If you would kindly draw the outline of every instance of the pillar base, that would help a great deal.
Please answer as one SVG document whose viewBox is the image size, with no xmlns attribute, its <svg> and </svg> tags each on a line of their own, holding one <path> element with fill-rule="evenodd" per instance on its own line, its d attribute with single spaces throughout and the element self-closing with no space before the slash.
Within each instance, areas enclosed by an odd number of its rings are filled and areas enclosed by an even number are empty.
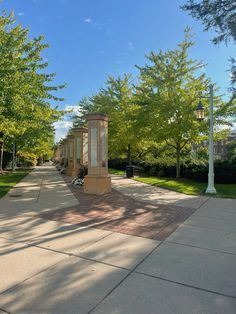
<svg viewBox="0 0 236 314">
<path fill-rule="evenodd" d="M 73 165 L 71 165 L 69 164 L 67 168 L 66 173 L 69 177 L 70 176 L 72 175 Z"/>
<path fill-rule="evenodd" d="M 111 192 L 111 177 L 109 176 L 91 176 L 87 175 L 84 179 L 84 193 L 90 194 L 101 195 Z"/>
<path fill-rule="evenodd" d="M 80 168 L 73 168 L 71 172 L 71 175 L 73 178 L 78 176 L 80 171 Z"/>
</svg>

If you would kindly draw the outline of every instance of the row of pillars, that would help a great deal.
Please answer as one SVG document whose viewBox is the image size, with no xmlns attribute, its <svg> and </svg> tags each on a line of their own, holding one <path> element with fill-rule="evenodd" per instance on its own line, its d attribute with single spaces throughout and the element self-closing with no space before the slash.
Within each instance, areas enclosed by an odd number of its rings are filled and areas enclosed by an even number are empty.
<svg viewBox="0 0 236 314">
<path fill-rule="evenodd" d="M 111 179 L 108 173 L 108 115 L 94 113 L 86 115 L 86 117 L 88 124 L 88 128 L 73 128 L 70 133 L 57 147 L 54 157 L 55 160 L 66 166 L 66 174 L 72 177 L 75 177 L 79 175 L 80 171 L 86 167 L 88 169 L 88 173 L 84 179 L 84 192 L 86 193 L 100 195 L 108 193 L 111 191 Z"/>
</svg>

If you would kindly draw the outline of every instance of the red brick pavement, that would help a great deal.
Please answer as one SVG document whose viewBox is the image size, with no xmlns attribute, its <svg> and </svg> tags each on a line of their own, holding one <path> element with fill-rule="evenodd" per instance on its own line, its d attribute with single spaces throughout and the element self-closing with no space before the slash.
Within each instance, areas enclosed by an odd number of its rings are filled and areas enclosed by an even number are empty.
<svg viewBox="0 0 236 314">
<path fill-rule="evenodd" d="M 163 240 L 167 237 L 182 223 L 195 211 L 194 209 L 182 208 L 176 206 L 162 205 L 155 205 L 135 200 L 122 194 L 114 189 L 108 194 L 100 196 L 87 194 L 83 193 L 83 187 L 80 187 L 72 185 L 69 177 L 63 176 L 69 187 L 75 196 L 79 201 L 79 205 L 63 209 L 56 210 L 42 214 L 40 217 L 51 220 L 57 220 L 81 226 L 87 226 L 137 236 L 159 240 Z"/>
</svg>

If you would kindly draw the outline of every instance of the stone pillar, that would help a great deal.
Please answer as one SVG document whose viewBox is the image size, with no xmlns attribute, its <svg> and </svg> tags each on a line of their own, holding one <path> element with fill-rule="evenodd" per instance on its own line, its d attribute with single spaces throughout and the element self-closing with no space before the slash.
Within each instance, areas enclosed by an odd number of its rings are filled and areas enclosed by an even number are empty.
<svg viewBox="0 0 236 314">
<path fill-rule="evenodd" d="M 62 162 L 63 154 L 63 148 L 62 144 L 59 144 L 59 157 L 60 155 L 59 160 L 60 164 Z"/>
<path fill-rule="evenodd" d="M 108 116 L 103 114 L 94 113 L 86 115 L 88 123 L 88 174 L 84 180 L 84 192 L 86 193 L 100 195 L 105 194 L 111 191 L 111 179 L 108 173 L 108 161 L 107 157 L 108 149 Z"/>
<path fill-rule="evenodd" d="M 64 140 L 64 166 L 67 167 L 68 167 L 69 150 L 68 147 L 69 147 L 68 138 L 67 138 L 65 139 Z"/>
<path fill-rule="evenodd" d="M 65 156 L 65 140 L 62 140 L 61 145 L 61 156 L 60 163 L 61 165 L 64 164 Z"/>
<path fill-rule="evenodd" d="M 54 150 L 54 161 L 56 162 L 60 162 L 61 158 L 60 154 L 61 150 L 61 146 L 59 143 Z"/>
<path fill-rule="evenodd" d="M 73 135 L 69 135 L 67 136 L 68 142 L 68 165 L 67 169 L 66 174 L 70 176 L 72 175 L 72 170 L 74 166 L 74 137 Z"/>
<path fill-rule="evenodd" d="M 74 128 L 72 129 L 72 133 L 74 136 L 74 162 L 72 172 L 72 177 L 75 177 L 79 175 L 80 170 L 82 166 L 87 166 L 88 162 L 88 129 L 86 128 Z"/>
</svg>

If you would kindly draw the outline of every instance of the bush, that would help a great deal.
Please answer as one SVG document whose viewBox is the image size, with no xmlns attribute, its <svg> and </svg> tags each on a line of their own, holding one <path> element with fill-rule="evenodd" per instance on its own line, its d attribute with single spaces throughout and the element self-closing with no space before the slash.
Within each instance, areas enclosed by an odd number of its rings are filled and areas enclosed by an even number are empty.
<svg viewBox="0 0 236 314">
<path fill-rule="evenodd" d="M 17 165 L 20 167 L 24 168 L 25 167 L 32 167 L 36 166 L 37 162 L 37 157 L 33 154 L 25 152 L 24 153 L 20 153 L 20 154 Z"/>
<path fill-rule="evenodd" d="M 9 165 L 12 160 L 12 153 L 5 151 L 4 152 L 3 157 L 2 168 L 4 169 Z"/>
<path fill-rule="evenodd" d="M 230 161 L 215 161 L 214 167 L 215 179 L 215 183 L 236 183 L 236 159 Z M 201 162 L 187 162 L 181 166 L 181 177 L 195 180 L 201 182 L 208 182 L 208 164 Z M 175 165 L 165 165 L 158 163 L 154 163 L 141 161 L 134 163 L 134 165 L 141 168 L 144 175 L 153 176 L 163 177 L 163 176 L 175 178 L 176 172 Z M 121 159 L 118 159 L 109 161 L 109 166 L 116 169 L 123 170 L 126 168 L 126 161 Z"/>
<path fill-rule="evenodd" d="M 164 171 L 162 170 L 160 170 L 157 175 L 159 177 L 165 177 L 166 176 Z"/>
<path fill-rule="evenodd" d="M 125 171 L 127 164 L 126 160 L 120 159 L 111 159 L 113 160 L 109 160 L 108 163 L 108 167 L 111 168 L 119 170 L 121 170 Z"/>
<path fill-rule="evenodd" d="M 215 164 L 215 171 L 214 169 L 215 175 L 215 182 L 218 183 L 236 183 L 236 161 L 229 162 L 227 161 L 217 161 Z"/>
</svg>

